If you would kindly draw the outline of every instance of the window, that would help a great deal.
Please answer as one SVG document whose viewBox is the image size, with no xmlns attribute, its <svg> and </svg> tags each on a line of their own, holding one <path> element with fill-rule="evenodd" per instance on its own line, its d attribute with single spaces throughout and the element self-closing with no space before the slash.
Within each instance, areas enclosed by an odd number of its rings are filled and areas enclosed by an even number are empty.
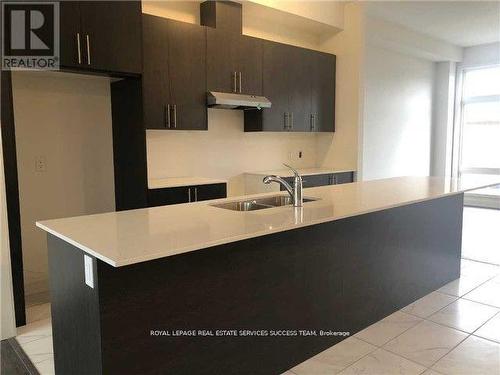
<svg viewBox="0 0 500 375">
<path fill-rule="evenodd" d="M 460 103 L 460 132 L 458 162 L 458 175 L 462 177 L 484 175 L 495 175 L 500 176 L 500 66 L 471 69 L 467 69 L 463 71 L 462 97 Z M 494 208 L 500 208 L 500 185 L 474 191 L 465 195 L 465 204 L 479 207 Z"/>
<path fill-rule="evenodd" d="M 500 66 L 491 67 L 464 71 L 462 104 L 462 134 L 461 138 L 459 170 L 460 175 L 465 174 L 489 174 L 500 175 Z"/>
</svg>

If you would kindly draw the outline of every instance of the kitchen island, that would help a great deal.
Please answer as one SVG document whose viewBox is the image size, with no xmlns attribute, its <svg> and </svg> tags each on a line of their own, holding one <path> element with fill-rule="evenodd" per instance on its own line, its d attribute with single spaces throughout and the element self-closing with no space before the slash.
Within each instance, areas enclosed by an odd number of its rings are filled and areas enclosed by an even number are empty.
<svg viewBox="0 0 500 375">
<path fill-rule="evenodd" d="M 246 212 L 228 210 L 212 205 L 239 199 L 227 199 L 37 222 L 37 226 L 48 232 L 49 264 L 56 374 L 89 374 L 161 373 L 178 374 L 279 374 L 434 290 L 459 277 L 463 202 L 463 192 L 500 182 L 419 177 L 396 178 L 304 189 L 304 196 L 318 199 L 305 203 L 303 209 L 286 206 Z"/>
</svg>

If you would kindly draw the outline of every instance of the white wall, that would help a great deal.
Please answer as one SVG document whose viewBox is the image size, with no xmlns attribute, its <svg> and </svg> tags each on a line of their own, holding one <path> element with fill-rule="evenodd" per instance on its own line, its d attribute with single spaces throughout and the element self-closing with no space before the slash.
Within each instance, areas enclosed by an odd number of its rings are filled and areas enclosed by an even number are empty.
<svg viewBox="0 0 500 375">
<path fill-rule="evenodd" d="M 243 7 L 245 7 L 245 3 L 255 3 L 259 4 L 313 20 L 342 29 L 344 26 L 344 4 L 340 1 L 326 1 L 322 0 L 318 1 L 314 0 L 303 1 L 285 0 L 251 0 L 243 2 Z"/>
<path fill-rule="evenodd" d="M 47 291 L 47 260 L 46 233 L 35 227 L 35 221 L 45 219 L 74 216 L 114 210 L 114 182 L 109 79 L 60 73 L 28 72 L 14 72 L 12 77 L 19 185 L 24 270 L 26 295 Z M 35 159 L 41 155 L 46 161 L 46 172 L 35 171 Z"/>
<path fill-rule="evenodd" d="M 358 170 L 358 139 L 359 127 L 362 119 L 363 101 L 362 88 L 364 61 L 365 30 L 364 25 L 364 11 L 363 6 L 355 2 L 350 2 L 345 5 L 344 13 L 345 17 L 344 30 L 333 37 L 323 40 L 321 50 L 334 53 L 337 57 L 336 66 L 336 91 L 335 122 L 336 128 L 335 133 L 317 135 L 317 165 L 323 167 Z"/>
<path fill-rule="evenodd" d="M 431 112 L 434 70 L 434 63 L 368 44 L 366 49 L 364 111 L 363 130 L 362 169 L 362 179 L 366 180 L 407 175 L 429 175 L 431 140 L 431 130 L 432 116 Z"/>
<path fill-rule="evenodd" d="M 437 62 L 436 64 L 434 84 L 433 101 L 432 134 L 431 167 L 430 173 L 432 176 L 447 177 L 451 177 L 452 164 L 454 115 L 456 63 L 452 62 Z"/>
<path fill-rule="evenodd" d="M 500 42 L 495 43 L 485 44 L 471 47 L 464 48 L 464 56 L 463 60 L 459 66 L 459 68 L 475 67 L 492 65 L 496 64 L 500 64 Z"/>
<path fill-rule="evenodd" d="M 147 130 L 148 174 L 150 178 L 159 178 L 167 176 L 196 176 L 229 179 L 228 190 L 228 195 L 244 195 L 243 176 L 244 172 L 274 169 L 282 169 L 282 163 L 289 162 L 300 168 L 312 167 L 316 165 L 316 134 L 311 134 L 268 132 L 243 132 L 243 111 L 235 111 L 216 109 L 210 109 L 208 113 L 209 131 L 177 131 Z M 298 151 L 302 151 L 303 157 L 298 159 Z M 289 153 L 293 153 L 293 161 L 289 159 Z"/>
<path fill-rule="evenodd" d="M 403 27 L 394 23 L 389 22 L 370 16 L 371 5 L 377 6 L 377 2 L 367 2 L 366 30 L 368 30 L 366 37 L 369 44 L 419 58 L 434 61 L 461 61 L 463 57 L 463 53 L 462 48 L 444 41 L 414 31 Z M 386 6 L 390 6 L 391 2 L 388 2 Z"/>
</svg>

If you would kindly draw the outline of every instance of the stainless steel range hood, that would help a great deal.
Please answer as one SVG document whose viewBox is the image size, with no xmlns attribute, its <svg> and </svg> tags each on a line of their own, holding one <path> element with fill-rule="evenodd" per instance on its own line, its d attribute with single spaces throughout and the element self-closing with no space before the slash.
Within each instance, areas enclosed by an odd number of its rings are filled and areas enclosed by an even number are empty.
<svg viewBox="0 0 500 375">
<path fill-rule="evenodd" d="M 242 94 L 230 93 L 216 92 L 212 91 L 207 93 L 207 105 L 212 108 L 234 109 L 251 110 L 267 108 L 271 108 L 271 103 L 266 97 L 262 96 L 246 95 Z"/>
</svg>

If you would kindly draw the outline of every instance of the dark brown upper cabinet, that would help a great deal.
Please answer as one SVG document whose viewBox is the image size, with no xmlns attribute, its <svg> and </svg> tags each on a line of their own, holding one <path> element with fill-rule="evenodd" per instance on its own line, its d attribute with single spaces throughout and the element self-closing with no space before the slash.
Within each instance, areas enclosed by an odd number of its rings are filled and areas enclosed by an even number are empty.
<svg viewBox="0 0 500 375">
<path fill-rule="evenodd" d="M 271 108 L 260 111 L 245 111 L 245 131 L 282 131 L 305 132 L 334 132 L 334 120 L 335 68 L 335 56 L 333 55 L 268 41 L 263 41 L 263 95 L 269 99 L 272 104 Z"/>
<path fill-rule="evenodd" d="M 60 1 L 60 49 L 61 59 L 60 64 L 62 68 L 93 71 L 114 74 L 142 74 L 141 37 L 141 3 L 137 1 Z"/>
<path fill-rule="evenodd" d="M 208 91 L 249 94 L 254 95 L 262 95 L 262 40 L 255 38 L 224 30 L 207 27 L 207 87 Z"/>
<path fill-rule="evenodd" d="M 311 104 L 311 91 L 312 87 L 311 76 L 311 67 L 309 63 L 309 55 L 310 51 L 300 48 L 286 45 L 287 49 L 285 58 L 288 60 L 288 69 L 285 71 L 288 91 L 288 100 L 289 126 L 288 131 L 301 132 L 305 132 L 310 130 L 310 118 L 312 109 Z"/>
<path fill-rule="evenodd" d="M 144 63 L 142 79 L 144 121 L 146 129 L 197 130 L 207 130 L 206 83 L 206 28 L 200 26 L 149 15 L 143 15 L 143 53 Z"/>
<path fill-rule="evenodd" d="M 250 121 L 246 121 L 246 130 L 287 131 L 303 132 L 308 130 L 308 124 L 311 111 L 311 78 L 306 50 L 285 44 L 263 41 L 263 93 L 272 103 L 271 108 L 260 111 L 248 111 L 245 115 L 245 119 L 254 116 L 258 118 L 258 124 L 254 124 Z M 248 125 L 255 125 L 255 129 L 249 129 Z"/>
<path fill-rule="evenodd" d="M 311 66 L 311 115 L 310 130 L 317 132 L 335 132 L 335 88 L 336 56 L 331 54 L 324 53 L 313 51 L 309 51 L 309 55 Z"/>
</svg>

